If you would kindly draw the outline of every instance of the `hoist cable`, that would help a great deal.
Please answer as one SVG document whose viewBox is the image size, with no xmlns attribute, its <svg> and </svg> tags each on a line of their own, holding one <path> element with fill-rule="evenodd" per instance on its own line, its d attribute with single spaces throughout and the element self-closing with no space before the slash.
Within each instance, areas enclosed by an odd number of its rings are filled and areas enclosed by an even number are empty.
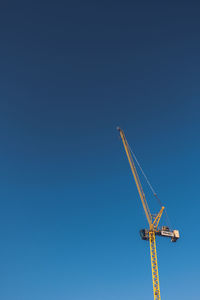
<svg viewBox="0 0 200 300">
<path fill-rule="evenodd" d="M 157 200 L 159 204 L 162 207 L 163 206 L 161 201 L 157 195 L 157 194 L 151 184 L 149 180 L 143 170 L 136 156 L 132 150 L 130 146 L 127 141 L 128 149 L 129 147 L 131 154 L 132 152 L 133 157 L 139 168 L 148 185 L 154 196 Z M 167 213 L 166 208 L 164 209 L 165 213 L 167 222 L 170 228 L 172 228 L 171 225 L 171 223 Z"/>
</svg>

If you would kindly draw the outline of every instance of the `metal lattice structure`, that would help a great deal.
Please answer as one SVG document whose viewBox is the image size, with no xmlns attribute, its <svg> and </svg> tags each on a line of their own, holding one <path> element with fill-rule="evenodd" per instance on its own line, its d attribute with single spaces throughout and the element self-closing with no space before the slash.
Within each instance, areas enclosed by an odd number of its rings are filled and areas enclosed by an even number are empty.
<svg viewBox="0 0 200 300">
<path fill-rule="evenodd" d="M 159 278 L 158 269 L 157 254 L 156 249 L 156 245 L 155 232 L 153 231 L 149 231 L 149 235 L 150 249 L 151 260 L 152 276 L 153 286 L 154 300 L 161 300 L 160 291 Z"/>
<path fill-rule="evenodd" d="M 162 226 L 162 230 L 158 229 L 158 226 L 163 212 L 166 207 L 162 206 L 159 212 L 153 216 L 151 213 L 143 191 L 142 186 L 140 182 L 131 152 L 133 153 L 130 148 L 126 139 L 124 132 L 119 128 L 118 128 L 124 147 L 131 169 L 136 185 L 143 207 L 147 220 L 149 224 L 149 229 L 144 229 L 140 231 L 143 240 L 148 240 L 150 244 L 150 250 L 151 262 L 152 274 L 153 288 L 154 300 L 161 300 L 159 280 L 158 267 L 156 247 L 156 235 L 164 236 L 166 237 L 170 237 L 172 242 L 176 242 L 179 237 L 179 231 L 177 230 L 170 231 L 170 229 L 166 226 Z"/>
</svg>

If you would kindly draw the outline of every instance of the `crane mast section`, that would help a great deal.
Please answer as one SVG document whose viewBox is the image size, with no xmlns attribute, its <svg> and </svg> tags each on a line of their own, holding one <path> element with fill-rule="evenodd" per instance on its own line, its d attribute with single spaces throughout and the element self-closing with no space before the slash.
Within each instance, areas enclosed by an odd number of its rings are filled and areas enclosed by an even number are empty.
<svg viewBox="0 0 200 300">
<path fill-rule="evenodd" d="M 160 289 L 159 278 L 158 269 L 157 254 L 156 249 L 156 245 L 155 232 L 153 231 L 149 231 L 149 238 L 150 246 L 151 264 L 152 272 L 153 288 L 154 300 L 161 300 Z"/>
<path fill-rule="evenodd" d="M 142 204 L 145 212 L 145 214 L 149 224 L 149 227 L 152 228 L 152 217 L 146 200 L 145 195 L 142 188 L 137 172 L 130 150 L 129 146 L 124 133 L 120 128 L 118 128 L 124 147 L 129 163 L 134 179 L 137 187 Z"/>
</svg>

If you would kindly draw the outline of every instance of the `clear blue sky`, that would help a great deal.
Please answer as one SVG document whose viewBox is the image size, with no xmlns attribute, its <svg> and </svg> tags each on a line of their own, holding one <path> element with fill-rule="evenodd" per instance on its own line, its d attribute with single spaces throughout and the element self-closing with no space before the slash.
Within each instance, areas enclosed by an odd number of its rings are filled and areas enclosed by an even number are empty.
<svg viewBox="0 0 200 300">
<path fill-rule="evenodd" d="M 0 299 L 5 300 L 144 300 L 153 299 L 149 250 L 149 244 L 140 240 L 138 231 L 147 225 L 137 192 L 116 126 L 123 127 L 130 144 L 160 197 L 167 208 L 170 219 L 175 228 L 180 229 L 181 239 L 174 245 L 167 239 L 157 239 L 162 300 L 177 300 L 200 299 L 199 285 L 200 271 L 199 213 L 200 209 L 199 193 L 200 113 L 200 6 L 197 1 L 40 1 L 8 1 L 1 4 L 0 17 L 0 66 L 1 70 L 0 109 Z M 149 202 L 151 209 L 159 210 L 151 196 Z"/>
</svg>

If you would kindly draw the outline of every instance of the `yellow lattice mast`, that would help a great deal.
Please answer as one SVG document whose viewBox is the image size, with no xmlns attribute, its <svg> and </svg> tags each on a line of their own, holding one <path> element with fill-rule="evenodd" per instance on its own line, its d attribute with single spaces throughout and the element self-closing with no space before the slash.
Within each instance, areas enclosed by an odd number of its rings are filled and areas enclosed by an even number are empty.
<svg viewBox="0 0 200 300">
<path fill-rule="evenodd" d="M 147 220 L 149 224 L 149 229 L 144 229 L 140 231 L 141 237 L 145 240 L 149 240 L 150 246 L 151 265 L 152 271 L 153 290 L 154 296 L 154 300 L 161 300 L 160 291 L 159 276 L 158 271 L 158 267 L 156 247 L 156 240 L 155 236 L 158 235 L 169 237 L 171 237 L 172 242 L 175 242 L 179 238 L 179 234 L 178 230 L 170 231 L 167 226 L 163 226 L 161 230 L 157 228 L 162 215 L 164 209 L 163 205 L 157 215 L 152 216 L 141 185 L 130 149 L 124 133 L 120 128 L 117 128 L 119 131 L 124 147 L 131 169 L 134 178 L 140 197 L 145 213 Z"/>
</svg>

